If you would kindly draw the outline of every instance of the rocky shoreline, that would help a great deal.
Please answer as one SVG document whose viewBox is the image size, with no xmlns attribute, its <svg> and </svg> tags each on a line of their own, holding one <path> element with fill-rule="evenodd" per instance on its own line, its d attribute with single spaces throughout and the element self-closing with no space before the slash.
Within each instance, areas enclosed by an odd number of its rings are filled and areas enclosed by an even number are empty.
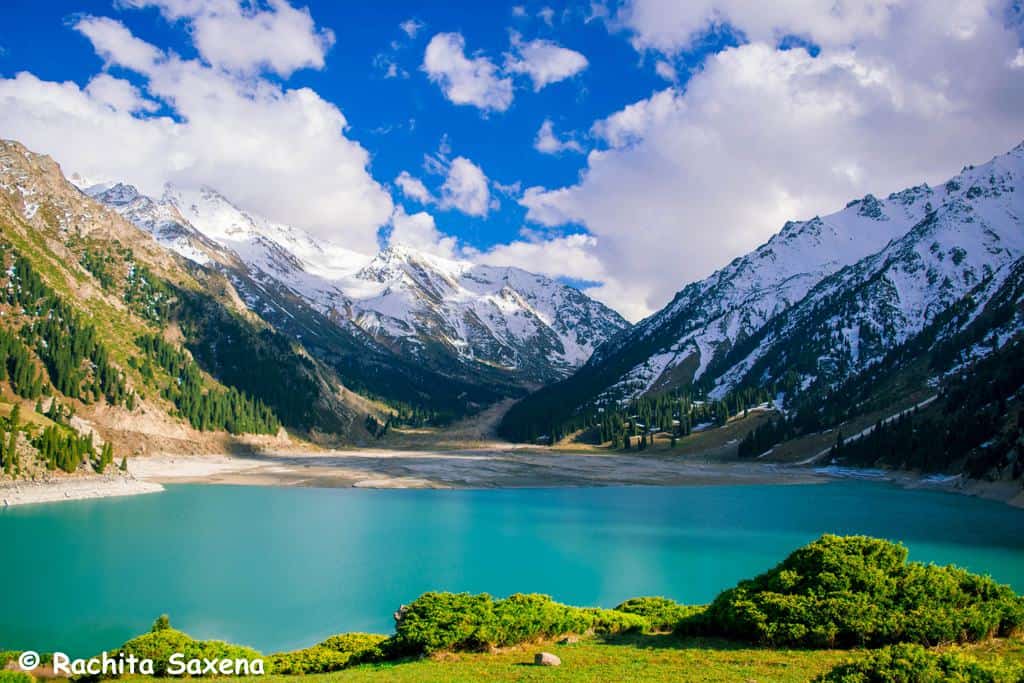
<svg viewBox="0 0 1024 683">
<path fill-rule="evenodd" d="M 139 480 L 131 476 L 83 476 L 81 477 L 56 477 L 44 480 L 7 482 L 0 484 L 0 508 L 5 508 L 24 505 L 58 502 L 68 500 L 79 500 L 137 495 L 164 491 L 163 485 L 155 482 Z"/>
</svg>

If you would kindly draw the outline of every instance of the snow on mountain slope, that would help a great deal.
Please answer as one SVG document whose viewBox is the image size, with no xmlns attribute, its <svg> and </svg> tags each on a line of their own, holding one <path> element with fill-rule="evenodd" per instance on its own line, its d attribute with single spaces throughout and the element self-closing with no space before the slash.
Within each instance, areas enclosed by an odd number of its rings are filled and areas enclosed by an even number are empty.
<svg viewBox="0 0 1024 683">
<path fill-rule="evenodd" d="M 379 336 L 390 337 L 417 355 L 438 342 L 462 357 L 493 366 L 516 370 L 537 381 L 564 375 L 587 360 L 595 347 L 627 325 L 617 314 L 578 291 L 545 277 L 514 268 L 483 266 L 466 261 L 450 260 L 398 246 L 385 249 L 347 281 L 346 291 L 358 295 L 353 301 L 356 322 L 364 329 Z"/>
<path fill-rule="evenodd" d="M 822 281 L 801 302 L 770 323 L 754 347 L 717 379 L 714 395 L 721 395 L 741 381 L 763 383 L 779 379 L 785 372 L 798 372 L 802 383 L 839 380 L 881 360 L 889 350 L 913 338 L 941 314 L 970 293 L 971 319 L 986 306 L 1024 252 L 1024 157 L 1024 145 L 984 165 L 968 169 L 938 189 L 919 188 L 892 196 L 889 201 L 901 204 L 922 204 L 929 209 L 925 217 L 903 236 L 872 255 Z"/>
<path fill-rule="evenodd" d="M 799 311 L 809 311 L 818 301 L 831 299 L 855 286 L 866 287 L 859 300 L 849 306 L 893 308 L 893 315 L 864 327 L 865 339 L 858 339 L 861 328 L 855 325 L 838 334 L 851 350 L 842 367 L 853 370 L 918 330 L 945 306 L 1020 251 L 1022 233 L 1021 147 L 1010 152 L 976 168 L 970 167 L 941 187 L 916 186 L 881 199 L 869 195 L 834 214 L 786 224 L 769 242 L 705 279 L 684 288 L 667 307 L 596 352 L 589 363 L 609 377 L 603 396 L 632 396 L 702 379 L 711 382 L 719 395 L 745 376 L 784 334 L 781 330 L 738 360 L 735 355 L 763 328 L 814 291 L 816 297 L 800 304 Z M 793 324 L 789 342 L 811 343 L 795 331 L 811 334 L 808 325 Z M 790 355 L 782 354 L 773 372 L 780 372 Z"/>
<path fill-rule="evenodd" d="M 518 269 L 482 266 L 466 261 L 445 259 L 401 246 L 389 247 L 372 258 L 315 239 L 303 231 L 246 213 L 211 188 L 192 190 L 168 186 L 159 201 L 139 194 L 133 187 L 120 185 L 90 187 L 87 192 L 114 208 L 176 252 L 201 264 L 211 260 L 210 245 L 231 251 L 247 266 L 254 280 L 270 287 L 279 283 L 337 323 L 354 325 L 387 347 L 442 369 L 470 369 L 483 365 L 528 383 L 547 381 L 565 376 L 588 359 L 594 348 L 628 325 L 619 315 L 568 286 Z M 259 293 L 251 293 L 248 299 L 252 306 L 259 305 Z"/>
</svg>

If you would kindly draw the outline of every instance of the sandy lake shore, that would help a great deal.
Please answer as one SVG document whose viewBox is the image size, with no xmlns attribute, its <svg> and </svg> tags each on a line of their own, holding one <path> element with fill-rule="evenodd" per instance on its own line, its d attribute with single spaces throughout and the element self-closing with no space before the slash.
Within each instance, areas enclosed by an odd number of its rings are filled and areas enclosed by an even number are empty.
<svg viewBox="0 0 1024 683">
<path fill-rule="evenodd" d="M 155 456 L 130 460 L 130 473 L 142 480 L 161 483 L 208 483 L 323 487 L 392 488 L 511 488 L 568 486 L 811 483 L 828 479 L 809 469 L 767 464 L 732 463 L 724 464 L 695 462 L 677 457 L 579 454 L 525 452 L 521 450 L 476 449 L 445 452 L 409 450 L 397 451 L 365 449 L 314 453 L 270 453 L 248 456 Z"/>
<path fill-rule="evenodd" d="M 978 496 L 1024 508 L 1024 495 L 1017 483 L 967 481 L 959 477 L 922 477 L 910 473 L 748 462 L 712 462 L 677 456 L 542 452 L 524 449 L 489 447 L 449 451 L 362 449 L 313 452 L 282 451 L 245 455 L 156 455 L 131 458 L 128 475 L 56 477 L 51 480 L 0 485 L 0 507 L 81 499 L 134 495 L 161 491 L 166 483 L 188 483 L 343 488 L 524 488 L 627 485 L 680 486 L 763 484 L 812 484 L 847 478 L 886 481 L 909 488 L 923 488 Z"/>
</svg>

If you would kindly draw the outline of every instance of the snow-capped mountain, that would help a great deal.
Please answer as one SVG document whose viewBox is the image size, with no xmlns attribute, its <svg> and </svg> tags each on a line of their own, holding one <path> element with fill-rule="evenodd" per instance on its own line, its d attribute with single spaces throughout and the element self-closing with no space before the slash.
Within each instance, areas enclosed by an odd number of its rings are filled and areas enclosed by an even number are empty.
<svg viewBox="0 0 1024 683">
<path fill-rule="evenodd" d="M 282 287 L 339 326 L 354 327 L 387 348 L 436 369 L 475 378 L 482 369 L 528 384 L 562 378 L 584 363 L 598 345 L 629 325 L 617 313 L 574 289 L 546 277 L 511 268 L 497 268 L 437 256 L 399 245 L 388 247 L 372 258 L 317 239 L 300 230 L 246 213 L 210 187 L 192 190 L 169 186 L 158 200 L 141 194 L 131 186 L 119 184 L 88 186 L 84 191 L 114 209 L 179 254 L 200 264 L 223 263 L 235 257 L 243 263 L 251 282 L 236 279 L 234 283 L 252 309 L 262 314 L 282 303 L 267 292 Z"/>
<path fill-rule="evenodd" d="M 867 194 L 834 214 L 787 224 L 765 244 L 708 277 L 684 287 L 667 307 L 596 350 L 586 365 L 572 378 L 551 388 L 541 400 L 575 406 L 602 401 L 617 401 L 697 383 L 719 398 L 738 386 L 767 385 L 795 372 L 802 387 L 819 380 L 834 384 L 878 362 L 886 353 L 913 338 L 952 307 L 980 312 L 1024 253 L 1024 143 L 984 165 L 968 167 L 940 187 L 918 185 L 881 199 Z"/>
<path fill-rule="evenodd" d="M 585 362 L 597 345 L 628 325 L 620 316 L 576 290 L 545 277 L 514 268 L 478 265 L 467 261 L 447 259 L 400 246 L 386 248 L 342 285 L 352 296 L 353 318 L 361 328 L 378 338 L 399 344 L 414 356 L 429 354 L 436 345 L 467 360 L 516 371 L 537 382 L 564 376 Z"/>
</svg>

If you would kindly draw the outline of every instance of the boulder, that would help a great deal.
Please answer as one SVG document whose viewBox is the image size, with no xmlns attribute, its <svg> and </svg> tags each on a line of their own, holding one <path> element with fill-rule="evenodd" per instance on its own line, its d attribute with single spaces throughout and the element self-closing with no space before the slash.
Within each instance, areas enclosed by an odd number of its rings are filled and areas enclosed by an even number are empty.
<svg viewBox="0 0 1024 683">
<path fill-rule="evenodd" d="M 552 653 L 545 652 L 540 652 L 535 655 L 534 664 L 538 666 L 561 666 L 561 659 Z"/>
</svg>

